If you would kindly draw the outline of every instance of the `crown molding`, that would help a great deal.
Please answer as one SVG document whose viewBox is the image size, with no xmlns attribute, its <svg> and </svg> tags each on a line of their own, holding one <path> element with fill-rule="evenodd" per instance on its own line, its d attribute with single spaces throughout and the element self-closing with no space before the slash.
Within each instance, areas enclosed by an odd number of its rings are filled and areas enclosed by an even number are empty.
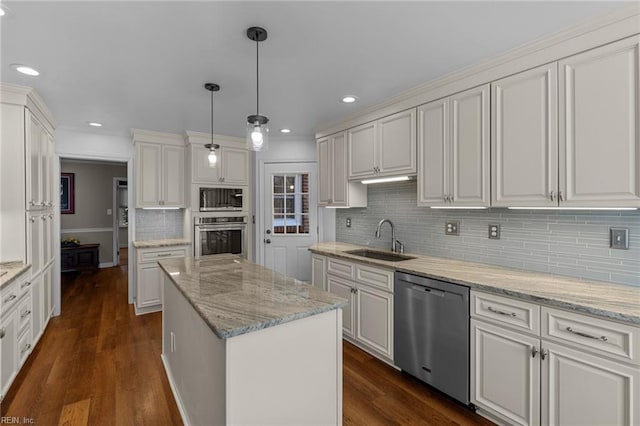
<svg viewBox="0 0 640 426">
<path fill-rule="evenodd" d="M 49 132 L 53 134 L 57 124 L 55 119 L 52 113 L 36 90 L 30 87 L 6 83 L 0 83 L 0 103 L 20 105 L 26 107 L 39 119 Z"/>
<path fill-rule="evenodd" d="M 143 142 L 154 143 L 170 145 L 185 146 L 185 140 L 183 136 L 178 134 L 167 133 L 147 130 L 137 129 L 131 129 L 130 131 L 132 138 L 134 146 L 136 143 Z"/>
<path fill-rule="evenodd" d="M 185 131 L 185 135 L 184 138 L 187 144 L 198 145 L 203 145 L 211 142 L 211 134 L 207 133 L 191 131 Z M 247 148 L 246 139 L 236 137 L 214 134 L 213 137 L 214 143 L 227 146 L 234 146 L 238 147 Z"/>
<path fill-rule="evenodd" d="M 576 54 L 583 51 L 640 33 L 640 4 L 635 3 L 607 14 L 603 15 L 561 31 L 526 43 L 480 63 L 453 72 L 410 89 L 379 103 L 331 122 L 318 126 L 315 131 L 317 138 L 323 137 L 403 111 L 492 81 Z"/>
</svg>

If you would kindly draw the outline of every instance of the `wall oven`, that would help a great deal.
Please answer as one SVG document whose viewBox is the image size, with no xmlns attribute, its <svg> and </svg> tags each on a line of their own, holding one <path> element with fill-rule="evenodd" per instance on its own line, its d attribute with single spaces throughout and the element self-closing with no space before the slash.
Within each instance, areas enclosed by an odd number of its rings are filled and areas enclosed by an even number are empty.
<svg viewBox="0 0 640 426">
<path fill-rule="evenodd" d="M 241 211 L 243 210 L 243 198 L 244 194 L 242 188 L 199 187 L 199 212 L 218 212 Z"/>
<path fill-rule="evenodd" d="M 247 224 L 246 217 L 196 217 L 194 220 L 194 251 L 195 257 L 217 254 L 228 253 L 245 255 L 246 238 L 245 233 Z"/>
</svg>

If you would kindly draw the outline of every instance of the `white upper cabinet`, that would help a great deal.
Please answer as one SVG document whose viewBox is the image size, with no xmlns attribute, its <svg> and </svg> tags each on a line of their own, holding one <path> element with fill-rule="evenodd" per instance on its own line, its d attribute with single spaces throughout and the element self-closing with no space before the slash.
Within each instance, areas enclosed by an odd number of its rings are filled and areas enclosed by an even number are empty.
<svg viewBox="0 0 640 426">
<path fill-rule="evenodd" d="M 410 110 L 401 112 L 381 119 L 377 121 L 378 141 L 379 147 L 378 151 L 379 155 L 379 159 L 377 163 L 378 169 L 378 174 L 382 176 L 390 175 L 407 174 L 411 175 L 416 173 L 416 108 Z"/>
<path fill-rule="evenodd" d="M 640 57 L 639 52 L 640 36 L 635 36 L 567 58 L 559 62 L 560 74 L 560 151 L 560 187 L 563 197 L 561 204 L 576 206 L 640 207 L 640 138 L 639 134 L 640 116 Z"/>
<path fill-rule="evenodd" d="M 383 118 L 376 121 L 358 126 L 347 131 L 349 153 L 349 179 L 359 179 L 397 175 L 414 175 L 416 171 L 416 109 L 410 109 Z"/>
<path fill-rule="evenodd" d="M 558 182 L 557 177 L 558 158 L 557 143 L 557 64 L 553 63 L 527 71 L 491 83 L 492 99 L 492 130 L 491 134 L 492 170 L 492 206 L 552 206 L 557 205 Z"/>
<path fill-rule="evenodd" d="M 426 104 L 418 108 L 418 205 L 427 206 L 489 206 L 489 86 L 485 85 L 456 94 L 452 96 Z"/>
<path fill-rule="evenodd" d="M 370 177 L 376 174 L 376 163 L 378 155 L 377 134 L 377 126 L 376 122 L 371 122 L 352 128 L 347 131 L 348 145 L 349 173 L 349 179 Z"/>
<path fill-rule="evenodd" d="M 347 176 L 347 147 L 346 132 L 342 132 L 335 135 L 317 140 L 318 164 L 318 191 L 319 197 L 318 204 L 321 206 L 366 207 L 366 187 L 362 183 L 355 181 L 348 181 Z"/>
<path fill-rule="evenodd" d="M 185 207 L 185 195 L 186 191 L 185 180 L 185 147 L 176 145 L 167 145 L 159 143 L 135 142 L 136 146 L 136 193 L 137 207 Z"/>
<path fill-rule="evenodd" d="M 201 183 L 221 185 L 245 186 L 249 184 L 249 153 L 246 149 L 221 145 L 217 153 L 218 159 L 218 163 L 216 167 L 209 167 L 208 158 L 208 150 L 202 145 L 191 145 L 191 159 L 192 183 Z"/>
<path fill-rule="evenodd" d="M 35 116 L 29 110 L 25 108 L 26 141 L 25 145 L 26 153 L 26 177 L 27 181 L 26 192 L 26 208 L 29 210 L 49 208 L 54 205 L 52 188 L 53 142 L 53 138 L 46 129 Z"/>
</svg>

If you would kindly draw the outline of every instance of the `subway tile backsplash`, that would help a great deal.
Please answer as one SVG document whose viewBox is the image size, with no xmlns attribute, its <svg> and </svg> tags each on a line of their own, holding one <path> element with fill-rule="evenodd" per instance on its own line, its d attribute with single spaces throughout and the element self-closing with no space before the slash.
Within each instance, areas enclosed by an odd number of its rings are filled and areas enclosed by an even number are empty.
<svg viewBox="0 0 640 426">
<path fill-rule="evenodd" d="M 387 224 L 383 225 L 380 239 L 375 238 L 374 233 L 379 219 L 390 218 L 396 227 L 396 236 L 405 246 L 405 251 L 415 253 L 568 276 L 640 286 L 640 211 L 574 211 L 489 209 L 485 210 L 443 210 L 417 207 L 416 181 L 368 186 L 368 208 L 336 209 L 336 237 L 338 241 L 385 249 L 390 248 L 391 232 Z M 609 249 L 609 227 L 627 227 L 630 235 L 628 250 Z M 459 220 L 460 236 L 445 236 L 445 224 L 447 220 Z M 489 223 L 501 225 L 501 240 L 488 239 Z M 345 226 L 346 217 L 353 219 L 351 229 Z"/>
<path fill-rule="evenodd" d="M 169 210 L 155 210 L 136 209 L 135 240 L 148 240 L 178 238 L 183 238 L 183 225 L 185 209 Z"/>
</svg>

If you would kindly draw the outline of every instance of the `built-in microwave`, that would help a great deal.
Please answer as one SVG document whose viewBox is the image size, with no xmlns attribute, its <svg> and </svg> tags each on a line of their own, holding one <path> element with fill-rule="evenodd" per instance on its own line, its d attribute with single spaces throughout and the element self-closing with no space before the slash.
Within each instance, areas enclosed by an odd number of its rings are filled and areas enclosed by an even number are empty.
<svg viewBox="0 0 640 426">
<path fill-rule="evenodd" d="M 199 187 L 199 212 L 230 211 L 242 211 L 244 194 L 242 188 Z"/>
</svg>

